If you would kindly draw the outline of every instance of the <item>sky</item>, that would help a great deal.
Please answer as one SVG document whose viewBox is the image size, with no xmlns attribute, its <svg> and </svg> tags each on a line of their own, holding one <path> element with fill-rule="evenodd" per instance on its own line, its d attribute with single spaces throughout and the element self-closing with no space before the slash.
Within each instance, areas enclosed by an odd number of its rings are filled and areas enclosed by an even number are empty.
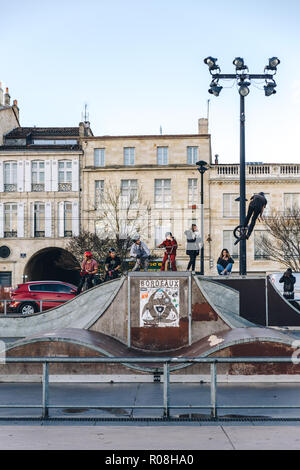
<svg viewBox="0 0 300 470">
<path fill-rule="evenodd" d="M 300 106 L 300 2 L 296 0 L 253 0 L 249 2 L 234 0 L 80 0 L 0 0 L 0 80 L 4 87 L 8 87 L 12 99 L 19 100 L 21 126 L 77 126 L 81 120 L 85 102 L 88 106 L 89 118 L 94 135 L 136 135 L 159 134 L 161 125 L 163 134 L 192 134 L 198 131 L 197 122 L 199 117 L 207 117 L 209 107 L 209 131 L 212 137 L 212 155 L 219 154 L 219 163 L 234 163 L 239 161 L 239 94 L 235 82 L 222 82 L 224 87 L 218 98 L 208 94 L 211 78 L 203 59 L 208 56 L 216 57 L 223 73 L 234 73 L 233 58 L 243 57 L 251 73 L 262 73 L 270 57 L 276 56 L 281 60 L 276 76 L 277 94 L 265 98 L 262 81 L 252 83 L 246 102 L 246 161 L 270 163 L 300 163 L 299 138 Z"/>
</svg>

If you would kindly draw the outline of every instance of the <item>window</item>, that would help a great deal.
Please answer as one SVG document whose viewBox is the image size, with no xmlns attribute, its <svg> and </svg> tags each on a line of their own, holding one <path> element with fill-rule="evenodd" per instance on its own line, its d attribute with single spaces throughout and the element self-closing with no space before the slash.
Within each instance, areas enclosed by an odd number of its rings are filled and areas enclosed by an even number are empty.
<svg viewBox="0 0 300 470">
<path fill-rule="evenodd" d="M 187 149 L 187 163 L 191 165 L 196 164 L 196 163 L 198 160 L 198 147 L 194 146 L 188 146 Z"/>
<path fill-rule="evenodd" d="M 104 189 L 104 180 L 99 180 L 95 181 L 95 208 L 101 207 L 102 203 L 103 205 Z"/>
<path fill-rule="evenodd" d="M 232 194 L 227 193 L 229 194 L 223 194 L 223 216 L 226 217 L 238 218 L 239 216 L 239 202 L 234 200 L 239 197 L 239 194 L 235 193 L 230 193 Z"/>
<path fill-rule="evenodd" d="M 65 202 L 64 205 L 64 237 L 72 237 L 72 203 L 68 202 Z"/>
<path fill-rule="evenodd" d="M 134 165 L 135 161 L 135 148 L 133 147 L 124 147 L 124 164 L 125 166 Z"/>
<path fill-rule="evenodd" d="M 105 148 L 97 148 L 99 149 L 94 149 L 94 166 L 97 167 L 101 167 L 105 166 Z"/>
<path fill-rule="evenodd" d="M 34 203 L 34 237 L 45 237 L 45 205 L 44 203 L 36 202 L 38 203 Z"/>
<path fill-rule="evenodd" d="M 171 206 L 171 179 L 155 179 L 154 195 L 155 205 L 156 208 L 170 208 Z"/>
<path fill-rule="evenodd" d="M 168 147 L 164 147 L 166 146 L 162 147 L 157 147 L 157 164 L 160 165 L 167 165 L 168 163 Z"/>
<path fill-rule="evenodd" d="M 294 209 L 300 209 L 300 193 L 284 193 L 284 211 L 290 211 Z"/>
<path fill-rule="evenodd" d="M 131 207 L 133 208 L 137 206 L 137 204 L 138 184 L 136 179 L 131 179 L 133 180 L 121 180 L 121 206 L 126 208 Z"/>
<path fill-rule="evenodd" d="M 5 204 L 4 205 L 4 237 L 8 238 L 9 237 L 17 237 L 17 219 L 18 221 L 17 212 L 17 204 L 13 203 L 7 203 Z"/>
<path fill-rule="evenodd" d="M 199 181 L 195 178 L 191 178 L 193 179 L 188 179 L 188 207 L 193 206 L 197 204 L 198 200 L 197 181 Z"/>
<path fill-rule="evenodd" d="M 71 191 L 72 189 L 72 161 L 64 160 L 66 161 L 59 161 L 58 164 L 58 190 L 61 191 Z"/>
<path fill-rule="evenodd" d="M 32 187 L 32 191 L 44 191 L 45 187 L 45 165 L 43 161 L 33 161 L 31 167 L 31 175 Z"/>
<path fill-rule="evenodd" d="M 169 221 L 164 220 L 163 223 L 163 225 L 160 225 L 158 221 L 157 222 L 155 226 L 155 248 L 165 240 L 166 236 L 165 237 L 166 232 L 171 232 L 171 222 Z"/>
<path fill-rule="evenodd" d="M 265 259 L 269 259 L 269 257 L 264 251 L 262 245 L 261 247 L 261 242 L 263 237 L 267 237 L 267 235 L 266 231 L 260 230 L 255 230 L 254 233 L 254 259 L 256 260 Z"/>
<path fill-rule="evenodd" d="M 17 162 L 5 162 L 4 165 L 4 191 L 7 192 L 12 192 L 17 191 Z"/>
<path fill-rule="evenodd" d="M 224 230 L 223 233 L 223 248 L 226 248 L 229 252 L 233 259 L 234 258 L 238 258 L 239 249 L 238 245 L 234 245 L 235 240 L 236 240 L 233 234 L 233 230 Z"/>
</svg>

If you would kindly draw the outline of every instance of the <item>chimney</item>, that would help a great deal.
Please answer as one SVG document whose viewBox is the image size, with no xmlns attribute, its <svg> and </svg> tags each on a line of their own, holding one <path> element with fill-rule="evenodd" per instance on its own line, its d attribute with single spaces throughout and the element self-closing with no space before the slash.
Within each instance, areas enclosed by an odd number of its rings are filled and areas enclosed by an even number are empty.
<svg viewBox="0 0 300 470">
<path fill-rule="evenodd" d="M 198 119 L 198 134 L 203 135 L 207 135 L 208 133 L 208 119 L 206 118 L 202 118 Z"/>
<path fill-rule="evenodd" d="M 6 106 L 10 106 L 10 97 L 8 88 L 6 88 L 6 92 L 4 96 L 4 105 Z"/>
<path fill-rule="evenodd" d="M 79 135 L 80 137 L 84 137 L 85 133 L 85 127 L 84 122 L 80 122 L 79 125 Z"/>
<path fill-rule="evenodd" d="M 0 106 L 3 106 L 3 93 L 2 84 L 0 81 Z"/>
<path fill-rule="evenodd" d="M 13 105 L 12 107 L 15 113 L 18 120 L 19 122 L 19 109 L 17 100 L 16 99 L 13 101 Z"/>
<path fill-rule="evenodd" d="M 86 137 L 90 135 L 90 123 L 89 121 L 85 121 L 84 124 L 84 134 Z"/>
</svg>

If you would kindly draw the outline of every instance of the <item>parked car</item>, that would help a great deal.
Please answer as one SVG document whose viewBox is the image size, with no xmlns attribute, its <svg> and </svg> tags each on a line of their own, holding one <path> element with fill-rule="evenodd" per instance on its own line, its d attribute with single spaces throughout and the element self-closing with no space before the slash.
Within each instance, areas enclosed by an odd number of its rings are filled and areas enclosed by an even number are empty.
<svg viewBox="0 0 300 470">
<path fill-rule="evenodd" d="M 19 284 L 16 289 L 12 290 L 11 297 L 12 301 L 8 307 L 8 311 L 24 314 L 31 314 L 43 310 L 47 310 L 56 307 L 69 300 L 70 300 L 76 296 L 77 287 L 69 283 L 58 281 L 32 281 L 23 284 Z"/>
</svg>

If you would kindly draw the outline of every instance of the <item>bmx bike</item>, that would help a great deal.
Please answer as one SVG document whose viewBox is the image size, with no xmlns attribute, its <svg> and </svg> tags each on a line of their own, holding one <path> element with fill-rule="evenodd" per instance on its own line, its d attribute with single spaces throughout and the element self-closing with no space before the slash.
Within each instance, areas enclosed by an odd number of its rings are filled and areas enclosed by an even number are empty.
<svg viewBox="0 0 300 470">
<path fill-rule="evenodd" d="M 234 245 L 237 245 L 241 240 L 246 239 L 247 232 L 248 230 L 248 226 L 239 225 L 234 229 L 233 234 L 236 239 Z"/>
</svg>

